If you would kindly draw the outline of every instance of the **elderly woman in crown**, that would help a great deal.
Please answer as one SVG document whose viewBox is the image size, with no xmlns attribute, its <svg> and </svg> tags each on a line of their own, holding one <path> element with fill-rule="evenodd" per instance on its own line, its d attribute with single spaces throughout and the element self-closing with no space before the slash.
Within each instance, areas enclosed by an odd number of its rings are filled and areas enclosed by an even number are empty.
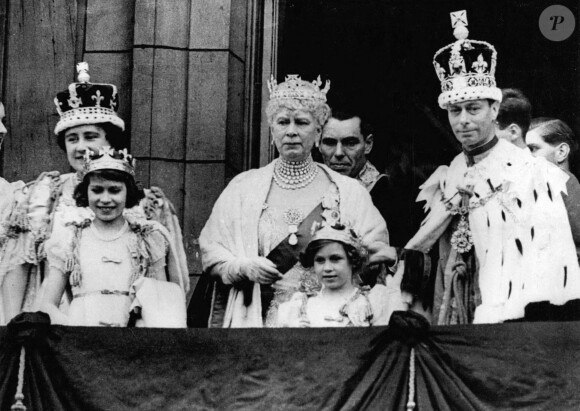
<svg viewBox="0 0 580 411">
<path fill-rule="evenodd" d="M 385 222 L 373 204 L 367 191 L 354 180 L 336 173 L 324 165 L 315 163 L 311 156 L 311 149 L 319 142 L 322 128 L 331 114 L 326 99 L 329 82 L 322 88 L 320 79 L 311 82 L 305 81 L 292 74 L 280 85 L 273 78 L 269 83 L 270 99 L 266 109 L 272 140 L 281 156 L 262 168 L 247 171 L 235 177 L 225 189 L 215 204 L 211 215 L 201 233 L 200 244 L 204 271 L 216 279 L 208 323 L 209 327 L 261 327 L 265 325 L 275 325 L 278 306 L 290 299 L 300 285 L 313 280 L 313 275 L 300 264 L 299 255 L 310 241 L 312 227 L 321 222 L 348 221 L 366 244 L 381 244 L 384 254 L 395 260 L 396 252 L 388 246 L 388 234 Z"/>
<path fill-rule="evenodd" d="M 77 207 L 73 195 L 75 188 L 80 182 L 80 174 L 84 166 L 84 157 L 87 152 L 96 152 L 107 145 L 121 150 L 127 146 L 123 120 L 117 115 L 118 103 L 117 89 L 114 85 L 89 83 L 88 63 L 78 63 L 78 83 L 73 83 L 65 90 L 57 94 L 54 101 L 60 118 L 55 128 L 58 145 L 64 150 L 73 173 L 63 173 L 56 171 L 42 173 L 38 178 L 16 193 L 10 216 L 5 223 L 4 244 L 0 252 L 0 285 L 2 296 L 0 307 L 0 324 L 4 324 L 21 311 L 36 309 L 40 298 L 41 283 L 45 275 L 46 263 L 45 242 L 50 239 L 59 236 L 70 222 L 95 218 L 88 208 Z M 170 202 L 158 188 L 151 188 L 137 206 L 124 210 L 128 220 L 158 220 L 164 227 L 163 232 L 169 243 L 166 271 L 169 280 L 178 284 L 187 292 L 188 286 L 188 274 L 180 227 Z"/>
</svg>

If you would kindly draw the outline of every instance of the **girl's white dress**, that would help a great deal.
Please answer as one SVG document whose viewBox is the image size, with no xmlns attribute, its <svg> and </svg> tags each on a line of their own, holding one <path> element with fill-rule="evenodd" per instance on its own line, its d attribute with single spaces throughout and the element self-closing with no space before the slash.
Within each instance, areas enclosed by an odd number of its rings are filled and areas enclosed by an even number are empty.
<svg viewBox="0 0 580 411">
<path fill-rule="evenodd" d="M 11 271 L 25 278 L 27 284 L 22 304 L 22 311 L 38 311 L 43 291 L 41 284 L 46 275 L 47 251 L 49 241 L 61 242 L 63 229 L 72 221 L 81 221 L 95 217 L 89 209 L 77 207 L 73 194 L 80 181 L 76 173 L 62 174 L 58 172 L 47 172 L 41 174 L 35 181 L 25 185 L 21 184 L 13 191 L 13 198 L 6 202 L 9 207 L 0 230 L 0 292 L 3 278 Z M 124 216 L 129 222 L 160 222 L 163 226 L 162 230 L 169 244 L 169 252 L 167 256 L 167 272 L 169 281 L 178 284 L 186 293 L 189 288 L 189 277 L 180 226 L 171 203 L 158 188 L 145 190 L 146 196 L 139 205 L 130 209 L 125 209 Z M 11 320 L 6 318 L 4 306 L 0 300 L 0 326 Z M 2 202 L 0 198 L 0 218 L 2 215 Z M 3 187 L 0 181 L 0 192 Z"/>
<path fill-rule="evenodd" d="M 131 290 L 131 286 L 135 281 L 143 276 L 165 281 L 165 257 L 168 250 L 168 242 L 160 230 L 157 222 L 148 222 L 146 226 L 130 226 L 126 221 L 124 227 L 115 235 L 108 238 L 102 236 L 93 225 L 85 222 L 85 226 L 67 225 L 67 230 L 58 240 L 53 236 L 47 242 L 47 257 L 51 270 L 57 270 L 61 275 L 66 276 L 68 284 L 74 283 L 75 276 L 80 276 L 80 285 L 71 285 L 72 301 L 67 313 L 69 320 L 68 325 L 89 326 L 126 326 L 129 320 L 130 308 L 135 297 Z"/>
<path fill-rule="evenodd" d="M 296 292 L 290 300 L 279 305 L 276 327 L 330 327 L 369 326 L 387 325 L 393 311 L 403 309 L 400 290 L 391 289 L 381 284 L 377 284 L 371 290 L 356 288 L 352 294 L 341 300 L 330 300 L 324 297 L 324 289 L 318 292 Z"/>
</svg>

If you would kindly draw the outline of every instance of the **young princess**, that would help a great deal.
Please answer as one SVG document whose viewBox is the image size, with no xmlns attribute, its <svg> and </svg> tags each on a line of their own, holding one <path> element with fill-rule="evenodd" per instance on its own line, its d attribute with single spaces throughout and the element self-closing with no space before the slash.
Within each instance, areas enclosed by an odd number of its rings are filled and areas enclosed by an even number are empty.
<svg viewBox="0 0 580 411">
<path fill-rule="evenodd" d="M 393 311 L 406 309 L 401 299 L 399 283 L 402 275 L 402 270 L 398 270 L 395 278 L 391 278 L 387 285 L 377 284 L 371 289 L 357 287 L 353 280 L 363 269 L 366 263 L 367 249 L 363 246 L 353 230 L 343 225 L 325 225 L 317 231 L 301 256 L 301 263 L 306 268 L 312 268 L 320 284 L 315 285 L 303 284 L 300 291 L 294 294 L 290 301 L 280 305 L 277 322 L 277 327 L 333 327 L 387 325 Z"/>
<path fill-rule="evenodd" d="M 87 207 L 85 216 L 81 215 L 74 221 L 68 221 L 60 235 L 53 235 L 46 245 L 49 272 L 41 304 L 42 310 L 50 315 L 52 323 L 83 326 L 127 326 L 135 296 L 135 283 L 141 278 L 145 277 L 165 282 L 167 278 L 165 270 L 165 259 L 168 249 L 167 232 L 158 222 L 145 220 L 129 224 L 123 214 L 124 209 L 135 206 L 143 197 L 143 191 L 136 185 L 132 157 L 125 151 L 120 153 L 106 146 L 97 156 L 87 160 L 83 179 L 76 189 L 74 195 L 78 207 Z M 66 314 L 58 309 L 63 293 L 68 290 L 72 293 L 72 302 Z"/>
</svg>

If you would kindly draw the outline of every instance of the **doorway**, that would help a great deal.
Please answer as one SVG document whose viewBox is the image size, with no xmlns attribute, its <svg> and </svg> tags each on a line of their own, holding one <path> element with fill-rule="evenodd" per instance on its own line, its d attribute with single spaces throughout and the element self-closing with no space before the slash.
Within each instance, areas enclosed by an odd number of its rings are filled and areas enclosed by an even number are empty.
<svg viewBox="0 0 580 411">
<path fill-rule="evenodd" d="M 447 164 L 460 150 L 449 127 L 446 113 L 437 106 L 437 98 L 440 88 L 432 63 L 434 53 L 454 40 L 449 13 L 463 9 L 467 11 L 469 38 L 487 41 L 496 47 L 498 54 L 496 77 L 499 86 L 520 88 L 530 99 L 534 108 L 533 116 L 552 116 L 566 121 L 576 132 L 580 132 L 580 117 L 576 108 L 580 106 L 578 65 L 580 53 L 578 29 L 566 41 L 554 42 L 544 37 L 539 30 L 538 19 L 544 9 L 554 3 L 549 0 L 509 0 L 472 1 L 438 0 L 285 0 L 269 2 L 275 13 L 265 17 L 265 26 L 271 30 L 265 34 L 264 44 L 270 48 L 263 69 L 277 73 L 277 80 L 282 82 L 286 74 L 300 74 L 304 80 L 313 80 L 320 74 L 323 80 L 330 79 L 332 83 L 328 96 L 330 107 L 348 102 L 360 108 L 375 127 L 375 147 L 369 158 L 378 168 L 392 174 L 404 174 L 409 180 L 410 189 L 415 194 L 418 187 L 438 164 Z M 578 1 L 559 1 L 578 16 Z M 268 132 L 262 128 L 262 140 Z M 263 78 L 270 77 L 265 71 Z"/>
</svg>

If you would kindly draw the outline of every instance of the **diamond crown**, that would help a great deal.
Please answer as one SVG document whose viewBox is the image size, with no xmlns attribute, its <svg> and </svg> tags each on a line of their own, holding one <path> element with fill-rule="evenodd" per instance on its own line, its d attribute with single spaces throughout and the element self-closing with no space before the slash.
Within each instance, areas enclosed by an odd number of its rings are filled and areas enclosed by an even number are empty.
<svg viewBox="0 0 580 411">
<path fill-rule="evenodd" d="M 489 43 L 482 41 L 468 39 L 467 20 L 465 9 L 462 11 L 451 13 L 452 26 L 454 29 L 455 42 L 442 48 L 435 53 L 433 62 L 436 73 L 442 83 L 443 92 L 454 87 L 447 83 L 453 78 L 459 76 L 480 78 L 480 82 L 485 83 L 476 85 L 495 86 L 495 82 L 494 78 L 497 58 L 497 53 L 494 47 Z"/>
<path fill-rule="evenodd" d="M 452 26 L 456 40 L 452 43 L 438 50 L 434 55 L 433 62 L 436 74 L 441 83 L 441 93 L 439 97 L 439 106 L 445 108 L 448 104 L 463 101 L 488 98 L 501 102 L 501 91 L 497 86 L 495 75 L 497 60 L 497 51 L 489 42 L 468 39 L 467 20 L 466 11 L 462 11 L 451 13 Z"/>
<path fill-rule="evenodd" d="M 315 80 L 310 82 L 301 79 L 299 75 L 287 75 L 285 81 L 279 84 L 278 84 L 273 75 L 268 82 L 268 86 L 270 94 L 270 99 L 288 99 L 311 100 L 326 102 L 326 95 L 330 88 L 330 81 L 326 80 L 324 88 L 321 88 L 322 84 L 320 76 Z"/>
<path fill-rule="evenodd" d="M 94 171 L 108 169 L 121 171 L 129 174 L 134 177 L 135 175 L 135 160 L 133 156 L 127 152 L 127 149 L 119 150 L 115 150 L 111 147 L 107 146 L 99 149 L 99 153 L 95 153 L 89 150 L 84 154 L 85 166 L 82 174 L 83 178 L 87 174 Z"/>
</svg>

